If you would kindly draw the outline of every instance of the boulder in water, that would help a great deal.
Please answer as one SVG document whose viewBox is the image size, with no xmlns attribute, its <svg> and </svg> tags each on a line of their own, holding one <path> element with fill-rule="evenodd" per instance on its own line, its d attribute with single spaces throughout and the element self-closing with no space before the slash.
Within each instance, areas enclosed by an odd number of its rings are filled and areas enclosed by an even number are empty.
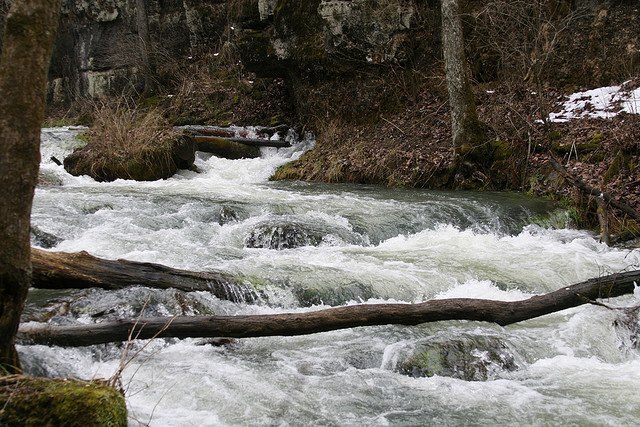
<svg viewBox="0 0 640 427">
<path fill-rule="evenodd" d="M 168 178 L 175 174 L 178 169 L 188 169 L 192 166 L 195 159 L 195 145 L 191 139 L 177 136 L 164 141 L 158 141 L 134 148 L 130 150 L 125 149 L 115 150 L 107 144 L 98 144 L 90 143 L 83 147 L 76 150 L 64 159 L 64 167 L 67 172 L 76 176 L 87 175 L 98 181 L 113 181 L 117 179 L 130 179 L 138 181 L 151 181 Z"/>
<path fill-rule="evenodd" d="M 365 240 L 362 235 L 354 232 L 344 226 L 316 218 L 307 218 L 290 215 L 285 215 L 275 218 L 271 218 L 256 225 L 245 238 L 245 247 L 271 249 L 279 250 L 296 248 L 306 246 L 318 246 L 322 244 L 337 245 L 344 243 L 353 244 L 363 244 Z"/>
<path fill-rule="evenodd" d="M 401 373 L 415 377 L 430 377 L 435 375 L 456 378 L 468 381 L 486 381 L 499 372 L 517 370 L 516 356 L 500 338 L 493 336 L 480 336 L 465 334 L 451 338 L 440 336 L 432 337 L 418 345 L 418 350 L 401 364 L 400 369 Z"/>
<path fill-rule="evenodd" d="M 42 230 L 35 226 L 31 226 L 30 229 L 31 244 L 45 249 L 49 249 L 54 247 L 64 240 L 52 234 L 46 232 Z"/>
<path fill-rule="evenodd" d="M 311 230 L 305 230 L 300 224 L 288 223 L 280 224 L 264 224 L 257 227 L 249 234 L 245 240 L 245 246 L 251 248 L 259 248 L 274 249 L 278 250 L 295 248 L 305 246 L 317 246 L 323 241 L 323 233 Z"/>
</svg>

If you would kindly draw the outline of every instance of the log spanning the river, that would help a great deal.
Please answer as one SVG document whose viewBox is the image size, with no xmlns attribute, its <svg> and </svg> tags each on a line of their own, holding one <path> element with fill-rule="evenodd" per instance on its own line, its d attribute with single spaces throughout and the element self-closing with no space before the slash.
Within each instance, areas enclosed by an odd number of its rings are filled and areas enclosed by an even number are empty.
<svg viewBox="0 0 640 427">
<path fill-rule="evenodd" d="M 231 137 L 204 136 L 200 135 L 185 135 L 186 138 L 192 139 L 196 147 L 196 151 L 200 151 L 210 153 L 220 157 L 226 158 L 231 160 L 245 158 L 256 158 L 260 157 L 260 147 L 290 147 L 291 145 L 285 141 L 277 141 Z"/>
<path fill-rule="evenodd" d="M 35 325 L 22 325 L 18 335 L 20 342 L 65 346 L 82 346 L 125 341 L 131 338 L 146 339 L 158 337 L 225 337 L 240 338 L 270 336 L 294 336 L 356 327 L 393 324 L 410 325 L 449 320 L 466 320 L 492 322 L 503 326 L 592 302 L 599 298 L 609 298 L 633 293 L 636 281 L 640 281 L 640 269 L 588 280 L 553 292 L 518 301 L 500 301 L 462 298 L 434 300 L 416 304 L 384 304 L 347 306 L 309 312 L 266 315 L 220 316 L 196 317 L 191 316 L 163 317 L 107 322 L 91 325 L 65 326 Z"/>
<path fill-rule="evenodd" d="M 194 134 L 224 137 L 239 137 L 246 138 L 250 133 L 250 129 L 243 129 L 214 126 L 193 125 L 176 127 L 176 129 Z M 270 137 L 277 133 L 277 134 L 282 135 L 289 131 L 289 126 L 285 125 L 277 125 L 279 126 L 267 127 L 254 127 L 253 132 L 258 135 L 265 135 Z"/>
<path fill-rule="evenodd" d="M 269 147 L 284 148 L 292 146 L 284 140 L 271 140 L 270 137 L 277 133 L 288 130 L 288 127 L 261 128 L 256 129 L 256 133 L 267 136 L 264 138 L 248 138 L 248 131 L 237 135 L 236 130 L 212 126 L 188 126 L 177 128 L 183 131 L 185 137 L 192 139 L 195 144 L 197 151 L 205 152 L 214 154 L 218 156 L 230 159 L 251 158 L 256 158 L 260 156 L 260 147 Z"/>
<path fill-rule="evenodd" d="M 160 289 L 172 288 L 185 291 L 207 291 L 219 298 L 236 302 L 254 302 L 258 295 L 248 286 L 236 283 L 230 278 L 222 274 L 213 272 L 196 272 L 176 269 L 158 264 L 137 262 L 125 260 L 108 260 L 95 257 L 85 252 L 74 253 L 50 252 L 32 248 L 31 253 L 33 270 L 32 287 L 45 289 L 90 288 L 94 287 L 110 290 L 120 289 L 132 286 L 143 286 Z"/>
<path fill-rule="evenodd" d="M 223 141 L 229 141 L 253 147 L 269 147 L 286 148 L 292 146 L 288 142 L 279 140 L 254 139 L 237 137 L 221 137 L 201 135 L 192 136 L 198 147 L 210 144 L 217 144 Z M 198 151 L 204 151 L 203 149 Z"/>
<path fill-rule="evenodd" d="M 215 156 L 233 160 L 247 158 L 256 158 L 260 157 L 260 147 L 243 144 L 234 141 L 229 138 L 209 136 L 192 136 L 184 135 L 188 138 L 192 139 L 196 147 L 196 151 L 199 151 L 214 154 Z"/>
</svg>

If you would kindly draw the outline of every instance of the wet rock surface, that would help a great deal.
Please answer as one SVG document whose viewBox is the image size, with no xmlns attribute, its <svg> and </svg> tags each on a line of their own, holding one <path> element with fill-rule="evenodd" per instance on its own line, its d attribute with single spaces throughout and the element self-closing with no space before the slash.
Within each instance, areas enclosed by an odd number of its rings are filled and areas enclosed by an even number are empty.
<svg viewBox="0 0 640 427">
<path fill-rule="evenodd" d="M 485 381 L 493 378 L 503 372 L 513 371 L 517 369 L 516 356 L 503 340 L 497 337 L 465 334 L 456 338 L 438 337 L 430 338 L 416 345 L 416 351 L 403 362 L 400 367 L 401 373 L 415 377 L 430 377 L 435 375 L 456 378 L 468 381 Z"/>
</svg>

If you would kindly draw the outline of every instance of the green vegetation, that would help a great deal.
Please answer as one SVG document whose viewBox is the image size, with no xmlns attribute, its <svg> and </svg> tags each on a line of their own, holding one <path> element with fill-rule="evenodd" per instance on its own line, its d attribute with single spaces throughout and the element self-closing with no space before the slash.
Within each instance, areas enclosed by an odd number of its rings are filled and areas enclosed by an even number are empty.
<svg viewBox="0 0 640 427">
<path fill-rule="evenodd" d="M 68 379 L 58 379 L 36 378 L 18 375 L 0 378 L 0 425 L 13 426 L 66 426 L 70 427 L 103 426 L 127 426 L 127 411 L 123 394 L 106 384 L 94 381 L 90 382 Z"/>
</svg>

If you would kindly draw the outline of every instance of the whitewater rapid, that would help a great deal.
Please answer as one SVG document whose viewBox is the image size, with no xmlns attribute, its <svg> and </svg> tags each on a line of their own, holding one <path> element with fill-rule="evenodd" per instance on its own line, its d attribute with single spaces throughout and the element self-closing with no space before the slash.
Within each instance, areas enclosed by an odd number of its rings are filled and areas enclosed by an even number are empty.
<svg viewBox="0 0 640 427">
<path fill-rule="evenodd" d="M 287 150 L 267 149 L 259 159 L 227 160 L 199 153 L 195 164 L 201 173 L 183 171 L 168 180 L 144 183 L 121 180 L 100 184 L 87 177 L 71 177 L 49 157 L 61 158 L 79 144 L 76 128 L 44 129 L 42 174 L 53 184 L 37 188 L 32 218 L 33 226 L 60 239 L 51 250 L 70 252 L 85 250 L 98 257 L 160 263 L 182 269 L 223 271 L 260 291 L 262 298 L 257 304 L 230 303 L 200 292 L 177 297 L 178 292 L 136 288 L 119 291 L 69 291 L 55 296 L 70 303 L 70 314 L 52 318 L 53 323 L 89 323 L 101 320 L 95 314 L 110 310 L 112 318 L 144 314 L 176 315 L 187 300 L 192 314 L 254 314 L 315 310 L 330 306 L 382 302 L 417 302 L 433 298 L 466 297 L 516 301 L 590 278 L 640 267 L 640 251 L 608 248 L 587 231 L 547 227 L 552 204 L 518 195 L 392 190 L 369 186 L 268 182 L 275 168 L 298 157 L 314 143 L 308 137 Z M 132 425 L 177 426 L 258 425 L 557 425 L 635 425 L 640 414 L 640 360 L 632 328 L 615 326 L 619 314 L 601 307 L 583 306 L 506 327 L 473 322 L 443 322 L 412 327 L 388 326 L 360 328 L 305 336 L 244 339 L 222 348 L 203 344 L 201 339 L 169 340 L 134 343 L 140 352 L 122 373 Z M 448 339 L 462 336 L 498 337 L 514 355 L 517 370 L 492 372 L 488 381 L 469 381 L 441 376 L 415 378 L 401 374 L 398 368 L 424 341 L 436 337 Z M 19 346 L 26 368 L 36 374 L 90 378 L 111 376 L 119 367 L 122 346 L 110 345 L 76 349 Z M 632 295 L 607 302 L 614 305 L 629 306 L 640 303 Z M 33 290 L 32 299 L 43 298 L 47 291 Z"/>
</svg>

